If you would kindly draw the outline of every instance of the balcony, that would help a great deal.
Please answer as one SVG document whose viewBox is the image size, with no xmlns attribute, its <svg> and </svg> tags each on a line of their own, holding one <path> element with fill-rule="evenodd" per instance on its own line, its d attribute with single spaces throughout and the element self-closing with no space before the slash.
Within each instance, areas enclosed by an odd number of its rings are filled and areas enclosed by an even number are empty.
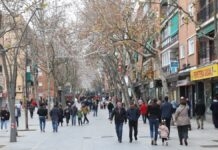
<svg viewBox="0 0 218 150">
<path fill-rule="evenodd" d="M 201 23 L 202 23 L 208 20 L 214 16 L 214 2 L 210 2 L 210 3 L 202 7 L 197 14 L 197 21 Z M 218 1 L 216 1 L 217 9 L 218 11 Z"/>
<path fill-rule="evenodd" d="M 200 47 L 198 55 L 199 55 L 199 60 L 198 60 L 200 65 L 203 64 L 209 63 L 213 61 L 218 59 L 218 54 L 215 50 L 215 48 L 214 41 L 204 40 L 200 41 L 199 45 Z"/>
<path fill-rule="evenodd" d="M 177 40 L 178 42 L 178 33 L 173 36 L 172 37 L 170 36 L 163 40 L 161 44 L 161 48 L 164 49 L 175 43 Z"/>
</svg>

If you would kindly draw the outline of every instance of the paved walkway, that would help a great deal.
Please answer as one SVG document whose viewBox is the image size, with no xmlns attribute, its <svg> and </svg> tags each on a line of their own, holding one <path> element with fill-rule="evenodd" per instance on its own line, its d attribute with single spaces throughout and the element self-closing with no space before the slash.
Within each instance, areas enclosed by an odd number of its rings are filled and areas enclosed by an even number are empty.
<svg viewBox="0 0 218 150">
<path fill-rule="evenodd" d="M 187 147 L 179 145 L 178 137 L 176 128 L 172 126 L 171 139 L 168 147 L 161 145 L 161 140 L 158 140 L 158 146 L 150 146 L 149 129 L 148 131 L 149 126 L 143 124 L 140 118 L 139 125 L 139 136 L 138 141 L 133 141 L 133 143 L 129 143 L 128 132 L 128 126 L 124 125 L 123 143 L 118 143 L 116 137 L 114 128 L 114 124 L 110 124 L 107 118 L 108 114 L 106 110 L 99 110 L 99 116 L 95 118 L 92 116 L 92 112 L 89 116 L 90 124 L 81 127 L 77 126 L 76 127 L 68 126 L 59 127 L 59 133 L 52 133 L 51 122 L 47 122 L 46 131 L 45 133 L 40 133 L 38 125 L 38 117 L 35 115 L 33 119 L 30 119 L 29 123 L 30 129 L 37 129 L 34 131 L 19 131 L 18 143 L 9 143 L 9 132 L 0 131 L 0 150 L 64 150 L 68 149 L 81 150 L 132 150 L 136 149 L 141 150 L 141 149 L 162 150 L 166 149 L 169 150 L 185 150 L 183 149 L 192 150 L 212 150 L 218 149 L 218 130 L 215 130 L 212 125 L 207 123 L 205 126 L 205 130 L 197 130 L 195 122 L 193 122 L 193 130 L 189 134 L 189 146 Z M 20 129 L 24 128 L 24 124 L 22 124 Z M 24 122 L 23 118 L 20 119 Z M 214 148 L 207 148 L 212 147 Z"/>
</svg>

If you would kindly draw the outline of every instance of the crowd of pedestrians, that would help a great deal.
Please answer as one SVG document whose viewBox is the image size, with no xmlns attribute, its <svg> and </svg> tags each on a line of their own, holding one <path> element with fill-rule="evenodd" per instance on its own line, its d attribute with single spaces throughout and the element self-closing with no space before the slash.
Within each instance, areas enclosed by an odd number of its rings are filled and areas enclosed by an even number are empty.
<svg viewBox="0 0 218 150">
<path fill-rule="evenodd" d="M 128 123 L 129 131 L 129 142 L 131 143 L 138 140 L 138 121 L 141 115 L 144 124 L 148 123 L 150 131 L 151 145 L 158 145 L 158 137 L 160 137 L 163 145 L 169 145 L 168 140 L 170 139 L 171 127 L 172 125 L 176 125 L 178 133 L 178 140 L 180 145 L 184 145 L 188 146 L 189 130 L 191 130 L 191 107 L 190 102 L 186 97 L 181 97 L 179 101 L 170 101 L 166 95 L 162 101 L 155 98 L 151 100 L 146 101 L 138 100 L 138 102 L 132 101 L 129 103 L 129 107 L 125 106 L 121 101 L 114 102 L 110 100 L 106 102 L 102 103 L 97 100 L 91 99 L 91 101 L 88 99 L 81 101 L 81 107 L 78 107 L 74 102 L 70 103 L 66 103 L 66 107 L 64 107 L 60 104 L 56 103 L 53 107 L 49 113 L 48 108 L 46 101 L 40 101 L 39 108 L 33 100 L 27 105 L 30 112 L 31 119 L 34 113 L 35 107 L 38 107 L 37 112 L 39 119 L 39 126 L 41 132 L 45 132 L 46 126 L 46 121 L 50 116 L 52 123 L 53 132 L 58 132 L 58 127 L 63 125 L 65 121 L 68 127 L 70 123 L 73 126 L 82 126 L 89 123 L 88 115 L 93 111 L 93 116 L 97 118 L 98 114 L 99 102 L 101 109 L 108 109 L 108 116 L 111 122 L 114 120 L 115 125 L 115 129 L 117 137 L 119 143 L 122 143 L 123 128 L 124 124 Z M 204 122 L 205 118 L 206 108 L 205 104 L 200 100 L 198 100 L 194 108 L 193 113 L 195 114 L 197 129 L 204 130 Z M 6 130 L 8 129 L 7 125 L 10 118 L 10 113 L 7 106 L 1 108 L 0 114 L 1 122 L 1 130 L 5 129 Z M 215 128 L 218 128 L 218 95 L 216 95 L 210 107 L 210 109 L 212 112 L 213 123 Z M 19 118 L 21 115 L 21 105 L 15 105 L 15 117 L 18 127 L 19 125 Z"/>
<path fill-rule="evenodd" d="M 133 139 L 133 130 L 134 132 L 134 137 L 137 141 L 138 127 L 138 120 L 141 114 L 143 123 L 146 124 L 148 119 L 150 130 L 151 145 L 157 145 L 158 136 L 162 139 L 162 145 L 169 145 L 168 141 L 170 138 L 170 131 L 172 125 L 176 125 L 178 133 L 179 144 L 188 146 L 188 137 L 189 139 L 188 133 L 191 129 L 191 107 L 190 102 L 186 97 L 181 97 L 179 101 L 169 101 L 169 98 L 166 96 L 163 101 L 156 99 L 149 100 L 148 102 L 140 100 L 138 101 L 139 107 L 136 103 L 130 102 L 130 106 L 129 109 L 125 109 L 121 102 L 117 102 L 114 110 L 111 101 L 108 105 L 109 114 L 109 118 L 111 121 L 111 123 L 114 118 L 116 132 L 119 144 L 122 142 L 122 136 L 123 124 L 128 122 L 129 128 L 129 142 L 132 143 Z M 196 104 L 193 111 L 195 113 L 197 125 L 197 129 L 204 129 L 204 119 L 205 121 L 206 106 L 200 99 Z M 211 105 L 210 109 L 212 112 L 213 121 L 215 128 L 218 128 L 218 94 L 214 99 Z"/>
</svg>

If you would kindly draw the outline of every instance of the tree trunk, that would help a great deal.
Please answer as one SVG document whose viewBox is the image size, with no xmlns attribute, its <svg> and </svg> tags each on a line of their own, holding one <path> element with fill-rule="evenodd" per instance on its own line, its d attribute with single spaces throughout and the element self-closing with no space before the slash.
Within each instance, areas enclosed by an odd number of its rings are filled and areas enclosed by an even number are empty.
<svg viewBox="0 0 218 150">
<path fill-rule="evenodd" d="M 17 129 L 15 117 L 15 89 L 14 85 L 16 84 L 12 83 L 10 84 L 9 85 L 8 92 L 9 108 L 10 110 L 11 124 L 10 140 L 10 142 L 17 142 Z"/>
<path fill-rule="evenodd" d="M 160 78 L 162 82 L 163 92 L 163 96 L 168 96 L 169 94 L 169 90 L 167 82 L 165 73 L 162 68 L 161 66 L 162 66 L 160 59 L 160 58 L 157 54 L 154 58 L 155 66 L 156 66 L 156 70 L 160 71 Z"/>
<path fill-rule="evenodd" d="M 6 56 L 5 52 L 2 52 L 1 55 L 2 57 L 2 61 L 4 69 L 6 79 L 6 83 L 8 94 L 9 109 L 10 113 L 11 121 L 10 140 L 10 142 L 17 142 L 17 132 L 15 116 L 15 99 L 16 83 L 16 78 L 11 77 L 10 79 L 8 70 L 7 66 L 8 67 L 7 65 Z M 15 81 L 13 81 L 12 79 L 15 79 Z M 13 66 L 16 67 L 17 67 L 17 65 Z M 11 79 L 12 81 L 10 81 Z"/>
</svg>

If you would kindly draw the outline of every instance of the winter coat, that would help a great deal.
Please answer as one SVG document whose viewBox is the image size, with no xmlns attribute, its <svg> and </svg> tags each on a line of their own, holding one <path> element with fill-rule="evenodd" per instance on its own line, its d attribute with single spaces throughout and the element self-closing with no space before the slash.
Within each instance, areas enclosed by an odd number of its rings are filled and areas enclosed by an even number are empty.
<svg viewBox="0 0 218 150">
<path fill-rule="evenodd" d="M 138 121 L 139 117 L 140 117 L 140 113 L 139 109 L 134 107 L 135 108 L 129 108 L 127 111 L 127 117 L 129 121 Z"/>
<path fill-rule="evenodd" d="M 77 113 L 78 119 L 81 119 L 83 117 L 83 113 L 80 109 Z"/>
<path fill-rule="evenodd" d="M 116 107 L 113 111 L 110 119 L 113 120 L 113 117 L 115 117 L 115 124 L 119 124 L 125 122 L 127 122 L 127 114 L 125 109 L 124 108 L 120 108 L 120 109 Z"/>
<path fill-rule="evenodd" d="M 148 117 L 151 119 L 160 119 L 161 112 L 160 107 L 158 104 L 151 104 L 153 105 L 149 105 L 148 108 Z"/>
<path fill-rule="evenodd" d="M 78 108 L 76 106 L 72 106 L 71 109 L 71 114 L 72 116 L 76 116 L 78 111 Z"/>
<path fill-rule="evenodd" d="M 10 112 L 6 110 L 2 110 L 0 114 L 0 117 L 2 121 L 6 121 L 10 119 Z"/>
<path fill-rule="evenodd" d="M 108 107 L 108 110 L 111 111 L 114 109 L 114 105 L 110 102 L 107 107 Z"/>
<path fill-rule="evenodd" d="M 210 111 L 211 110 L 213 115 L 218 116 L 218 100 L 214 100 L 211 105 L 210 107 Z"/>
<path fill-rule="evenodd" d="M 190 123 L 190 118 L 188 113 L 189 111 L 189 106 L 187 105 L 180 105 L 177 109 L 175 113 L 175 119 L 177 126 L 182 126 L 191 124 Z"/>
<path fill-rule="evenodd" d="M 168 138 L 169 133 L 169 129 L 164 125 L 162 125 L 159 127 L 160 133 L 161 138 Z"/>
<path fill-rule="evenodd" d="M 85 114 L 86 115 L 89 111 L 88 107 L 87 106 L 83 106 L 81 109 L 84 115 Z"/>
<path fill-rule="evenodd" d="M 142 104 L 140 107 L 140 114 L 143 115 L 147 115 L 147 111 L 148 107 L 146 104 Z"/>
<path fill-rule="evenodd" d="M 60 112 L 59 108 L 55 107 L 50 111 L 51 120 L 52 119 L 54 121 L 58 121 L 59 120 Z"/>
<path fill-rule="evenodd" d="M 66 118 L 70 118 L 71 112 L 71 110 L 68 106 L 64 111 L 64 115 Z"/>
<path fill-rule="evenodd" d="M 169 120 L 172 116 L 173 108 L 171 103 L 167 102 L 166 102 L 162 104 L 161 109 L 161 117 L 164 118 L 169 118 Z"/>
<path fill-rule="evenodd" d="M 37 112 L 38 115 L 41 116 L 45 116 L 46 117 L 48 113 L 48 110 L 45 108 L 40 107 Z"/>
<path fill-rule="evenodd" d="M 198 103 L 197 105 L 196 103 L 195 112 L 197 116 L 203 116 L 205 114 L 206 108 L 205 104 L 203 103 Z"/>
</svg>

